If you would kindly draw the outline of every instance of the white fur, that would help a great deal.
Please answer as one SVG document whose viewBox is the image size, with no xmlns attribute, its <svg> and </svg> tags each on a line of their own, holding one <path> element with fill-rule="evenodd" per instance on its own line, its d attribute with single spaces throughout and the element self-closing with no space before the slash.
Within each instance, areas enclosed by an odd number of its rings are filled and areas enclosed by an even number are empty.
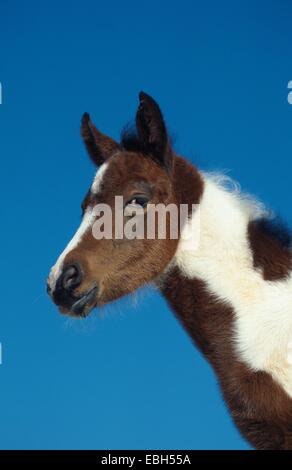
<svg viewBox="0 0 292 470">
<path fill-rule="evenodd" d="M 97 195 L 100 190 L 100 187 L 105 173 L 108 167 L 108 163 L 106 162 L 102 164 L 96 174 L 93 182 L 91 188 L 92 193 Z"/>
<path fill-rule="evenodd" d="M 59 277 L 62 272 L 64 261 L 67 254 L 71 251 L 76 248 L 81 241 L 84 235 L 91 227 L 95 218 L 91 210 L 87 210 L 85 213 L 81 223 L 78 229 L 73 237 L 59 257 L 56 263 L 52 268 L 49 277 L 48 283 L 50 287 L 52 292 L 54 291 L 57 281 Z"/>
<path fill-rule="evenodd" d="M 205 187 L 200 206 L 200 213 L 195 212 L 184 230 L 189 231 L 200 222 L 200 242 L 198 247 L 191 247 L 181 238 L 174 261 L 188 278 L 196 277 L 204 281 L 211 293 L 232 306 L 235 312 L 235 321 L 233 337 L 235 349 L 239 357 L 254 370 L 262 370 L 271 374 L 292 398 L 292 274 L 288 279 L 275 282 L 264 281 L 262 273 L 253 267 L 253 256 L 248 242 L 247 229 L 249 221 L 261 215 L 264 207 L 245 196 L 241 196 L 238 188 L 231 192 L 222 187 L 222 178 L 204 175 Z"/>
<path fill-rule="evenodd" d="M 48 281 L 50 287 L 52 292 L 54 291 L 57 281 L 62 271 L 65 258 L 68 253 L 77 247 L 80 242 L 87 231 L 91 228 L 93 223 L 95 219 L 94 213 L 91 209 L 87 209 L 85 213 L 81 224 L 77 231 L 65 249 L 59 257 L 56 263 L 51 270 Z M 93 182 L 91 187 L 91 191 L 95 194 L 99 193 L 101 183 L 109 163 L 104 163 L 99 169 L 96 174 Z"/>
</svg>

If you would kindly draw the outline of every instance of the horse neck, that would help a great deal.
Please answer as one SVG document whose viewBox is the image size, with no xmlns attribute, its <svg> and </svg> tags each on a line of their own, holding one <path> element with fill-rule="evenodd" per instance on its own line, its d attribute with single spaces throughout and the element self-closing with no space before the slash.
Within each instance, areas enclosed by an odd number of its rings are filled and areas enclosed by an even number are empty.
<svg viewBox="0 0 292 470">
<path fill-rule="evenodd" d="M 292 318 L 291 314 L 292 296 L 292 254 L 290 249 L 263 229 L 256 223 L 264 219 L 265 212 L 260 204 L 241 194 L 236 188 L 231 191 L 224 188 L 222 178 L 199 174 L 202 182 L 200 200 L 197 201 L 197 193 L 193 197 L 193 202 L 200 202 L 183 229 L 175 255 L 160 279 L 160 289 L 192 337 L 198 344 L 208 357 L 212 356 L 215 365 L 222 361 L 223 367 L 226 356 L 242 361 L 254 370 L 265 370 L 278 380 L 292 397 L 292 388 L 291 371 L 286 370 L 288 344 L 292 343 Z M 183 235 L 196 232 L 200 235 L 193 240 Z M 189 190 L 196 181 L 191 174 L 192 182 L 183 186 Z M 260 230 L 256 237 L 252 235 Z"/>
<path fill-rule="evenodd" d="M 199 204 L 191 216 L 183 229 L 176 253 L 168 267 L 159 280 L 159 286 L 169 303 L 192 337 L 208 356 L 211 351 L 205 346 L 212 343 L 212 352 L 216 344 L 216 361 L 226 349 L 226 342 L 216 341 L 224 329 L 229 338 L 231 334 L 233 311 L 232 307 L 242 303 L 248 296 L 250 302 L 255 291 L 254 286 L 259 280 L 259 273 L 254 270 L 252 253 L 248 236 L 248 228 L 250 221 L 262 214 L 262 206 L 250 199 L 240 195 L 236 187 L 231 191 L 224 188 L 226 182 L 230 183 L 227 178 L 209 176 L 196 170 L 183 160 L 178 158 L 176 165 L 176 175 L 175 179 L 178 192 L 181 196 L 181 203 Z M 195 232 L 199 234 L 193 239 L 189 239 L 185 234 Z"/>
<path fill-rule="evenodd" d="M 193 171 L 189 172 L 187 163 L 184 170 L 180 169 L 184 176 L 176 179 L 182 202 L 200 203 L 200 207 L 195 210 L 183 231 L 191 232 L 200 226 L 198 243 L 192 245 L 181 236 L 175 256 L 159 280 L 160 289 L 178 318 L 216 372 L 223 394 L 234 420 L 241 432 L 253 446 L 259 449 L 292 449 L 291 427 L 292 417 L 292 367 L 287 361 L 287 345 L 292 344 L 292 318 L 291 314 L 292 296 L 292 255 L 290 249 L 263 229 L 258 222 L 263 213 L 260 205 L 234 191 L 229 192 L 222 188 L 221 181 Z"/>
</svg>

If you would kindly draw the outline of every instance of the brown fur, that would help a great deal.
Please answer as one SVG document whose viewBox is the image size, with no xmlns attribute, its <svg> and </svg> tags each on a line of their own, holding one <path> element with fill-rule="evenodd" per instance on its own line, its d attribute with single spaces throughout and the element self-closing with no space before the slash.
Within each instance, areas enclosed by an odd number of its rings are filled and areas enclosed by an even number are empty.
<svg viewBox="0 0 292 470">
<path fill-rule="evenodd" d="M 248 228 L 248 234 L 251 248 L 253 253 L 254 261 L 254 267 L 262 270 L 264 279 L 268 281 L 273 281 L 280 280 L 288 276 L 292 268 L 292 253 L 289 246 L 285 246 L 278 240 L 273 237 L 268 233 L 266 233 L 257 221 L 251 221 Z"/>
</svg>

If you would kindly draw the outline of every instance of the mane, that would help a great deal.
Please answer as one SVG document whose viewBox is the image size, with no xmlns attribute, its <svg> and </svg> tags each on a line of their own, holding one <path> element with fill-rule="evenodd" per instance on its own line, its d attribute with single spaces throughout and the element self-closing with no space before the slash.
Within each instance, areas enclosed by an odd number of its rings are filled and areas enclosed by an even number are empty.
<svg viewBox="0 0 292 470">
<path fill-rule="evenodd" d="M 121 145 L 124 150 L 136 152 L 140 153 L 144 153 L 146 152 L 144 147 L 138 136 L 136 128 L 133 123 L 127 123 L 121 131 L 120 142 Z M 168 135 L 168 140 L 171 147 L 173 147 L 175 143 L 175 136 L 171 134 L 172 135 Z"/>
<path fill-rule="evenodd" d="M 127 124 L 123 129 L 121 133 L 121 140 L 120 140 L 122 148 L 125 150 L 140 153 L 145 153 L 145 149 L 143 145 L 139 139 L 137 132 L 135 128 L 132 124 Z"/>
<path fill-rule="evenodd" d="M 203 172 L 204 177 L 210 181 L 212 181 L 214 184 L 225 192 L 233 195 L 238 204 L 244 211 L 248 213 L 250 220 L 254 220 L 262 218 L 266 218 L 268 219 L 273 217 L 273 213 L 265 207 L 263 203 L 253 196 L 248 193 L 242 191 L 240 184 L 236 181 L 227 175 L 223 173 L 211 172 Z"/>
<path fill-rule="evenodd" d="M 241 190 L 240 184 L 224 173 L 204 172 L 203 175 L 223 190 L 233 195 L 242 209 L 248 213 L 250 220 L 258 227 L 260 231 L 264 233 L 271 238 L 276 241 L 282 246 L 286 248 L 292 248 L 292 232 L 283 219 L 267 208 L 263 203 L 253 196 Z"/>
</svg>

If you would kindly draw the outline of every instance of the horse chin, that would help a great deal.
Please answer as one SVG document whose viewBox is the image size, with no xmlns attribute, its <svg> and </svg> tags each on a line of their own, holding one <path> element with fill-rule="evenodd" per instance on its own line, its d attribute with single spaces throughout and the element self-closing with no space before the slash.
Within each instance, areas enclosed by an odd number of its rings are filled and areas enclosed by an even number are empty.
<svg viewBox="0 0 292 470">
<path fill-rule="evenodd" d="M 59 309 L 61 313 L 70 316 L 74 318 L 84 318 L 89 315 L 92 310 L 96 307 L 97 303 L 96 295 L 98 290 L 97 286 L 93 286 L 92 288 L 87 291 L 72 304 L 69 308 L 60 306 Z"/>
<path fill-rule="evenodd" d="M 63 315 L 76 319 L 80 319 L 81 320 L 89 316 L 92 311 L 96 306 L 94 304 L 93 306 L 87 307 L 81 312 L 79 313 L 77 313 L 71 310 L 64 307 L 59 307 L 59 312 Z"/>
</svg>

